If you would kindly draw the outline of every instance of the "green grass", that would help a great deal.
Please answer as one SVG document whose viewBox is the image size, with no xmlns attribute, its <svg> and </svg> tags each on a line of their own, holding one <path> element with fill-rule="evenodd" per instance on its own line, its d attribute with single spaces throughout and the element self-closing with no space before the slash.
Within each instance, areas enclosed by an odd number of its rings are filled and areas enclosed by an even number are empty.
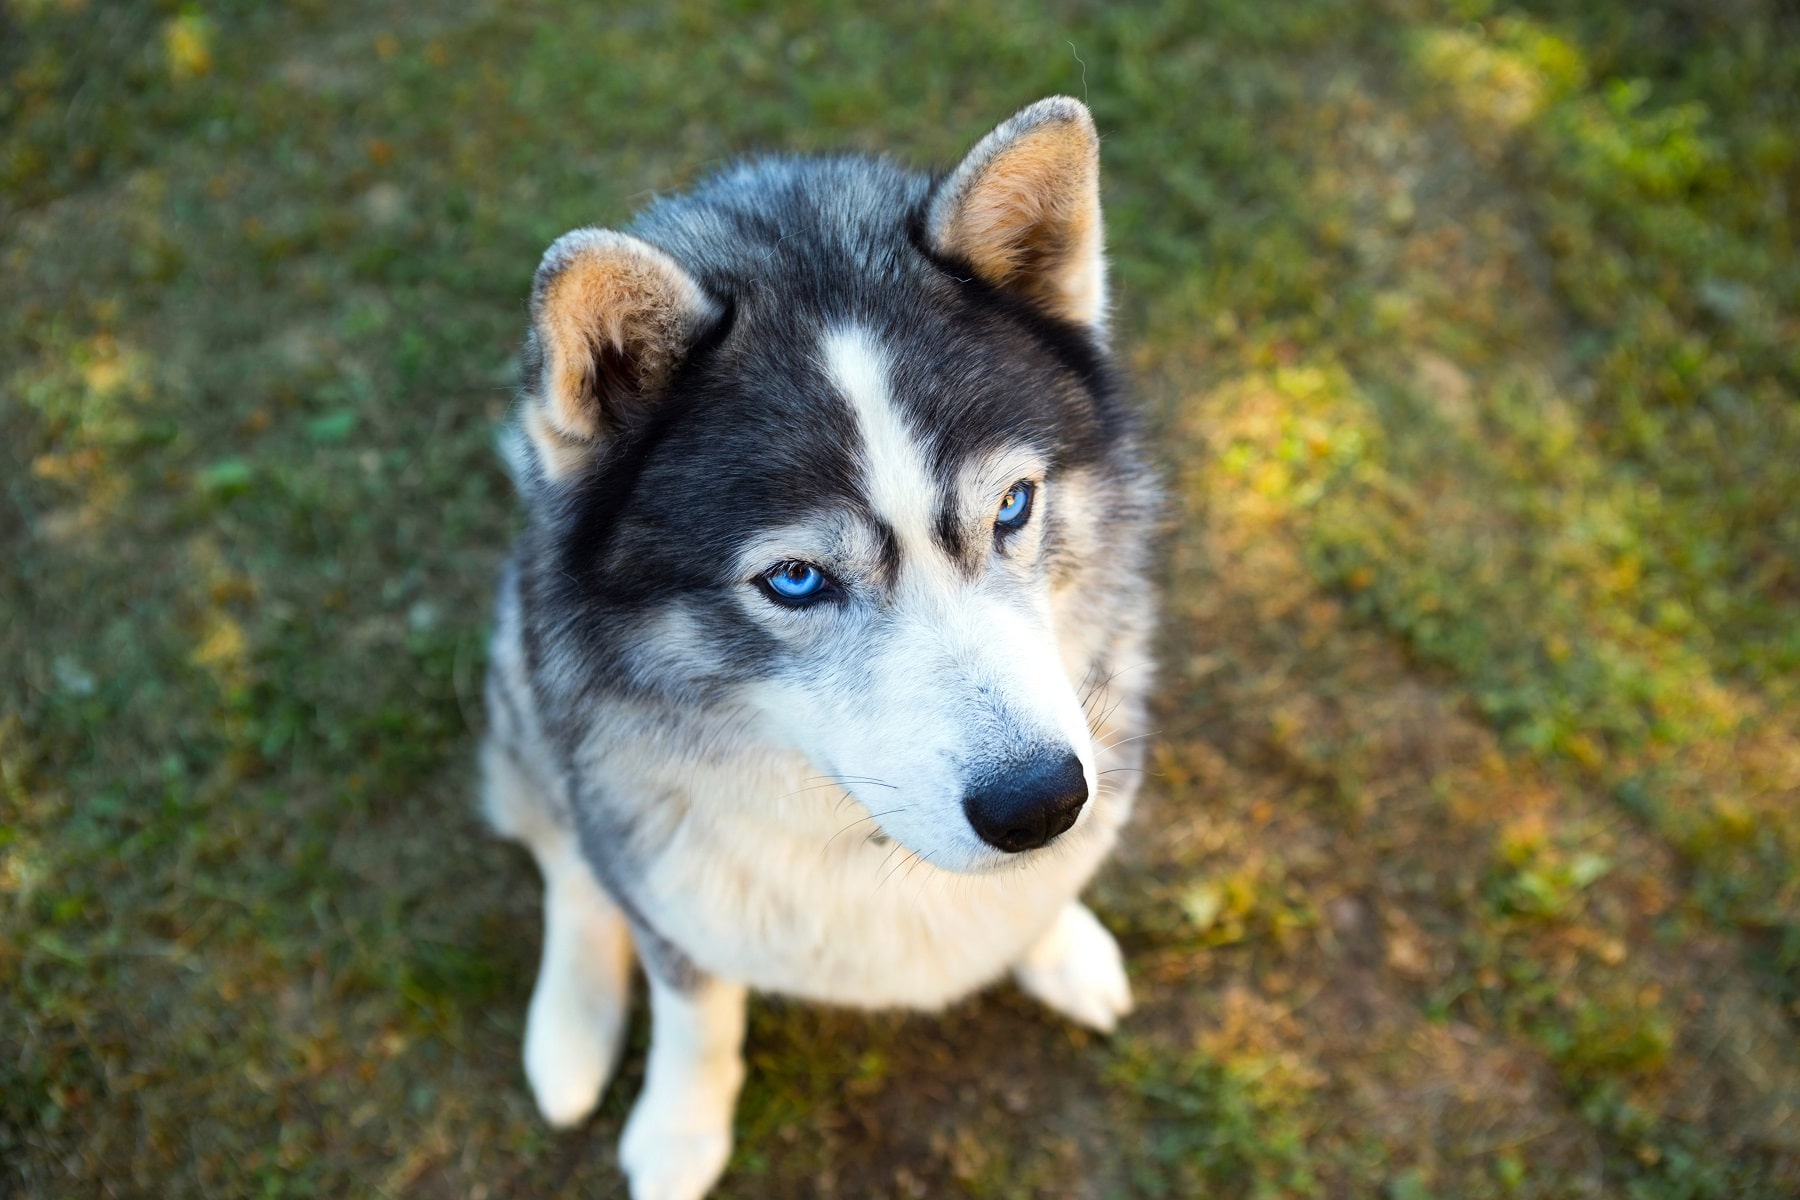
<svg viewBox="0 0 1800 1200">
<path fill-rule="evenodd" d="M 1136 829 L 1094 898 L 1127 945 L 1141 1010 L 1112 1043 L 1069 1030 L 1003 989 L 936 1019 L 755 1007 L 739 1151 L 721 1195 L 1775 1197 L 1800 1191 L 1800 277 L 1792 197 L 1800 187 L 1800 22 L 1773 0 L 1710 6 L 1661 2 L 937 5 L 883 18 L 852 6 L 296 5 L 9 0 L 0 25 L 0 1166 L 9 1195 L 621 1195 L 612 1148 L 640 1073 L 644 1033 L 591 1127 L 553 1135 L 532 1115 L 516 1056 L 538 929 L 531 867 L 478 828 L 469 796 L 488 588 L 513 515 L 491 440 L 509 401 L 530 271 L 546 242 L 572 225 L 613 222 L 738 152 L 859 147 L 945 164 L 1013 107 L 1051 91 L 1087 96 L 1102 127 L 1120 349 L 1144 400 L 1173 493 L 1155 768 Z"/>
</svg>

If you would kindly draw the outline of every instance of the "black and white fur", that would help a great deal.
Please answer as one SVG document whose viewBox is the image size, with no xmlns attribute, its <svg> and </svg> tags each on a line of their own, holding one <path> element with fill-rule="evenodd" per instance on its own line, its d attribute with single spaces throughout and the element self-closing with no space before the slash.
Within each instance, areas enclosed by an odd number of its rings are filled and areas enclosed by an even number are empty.
<svg viewBox="0 0 1800 1200">
<path fill-rule="evenodd" d="M 1082 104 L 1057 97 L 1027 107 L 988 135 L 953 172 L 936 179 L 867 157 L 757 159 L 654 205 L 623 233 L 578 229 L 551 246 L 537 275 L 522 408 L 508 448 L 528 520 L 501 583 L 487 696 L 492 728 L 483 750 L 486 809 L 497 829 L 530 848 L 546 881 L 545 945 L 525 1036 L 525 1070 L 546 1119 L 569 1126 L 592 1111 L 620 1052 L 633 956 L 645 966 L 654 1026 L 645 1083 L 626 1128 L 620 1154 L 635 1200 L 693 1200 L 709 1190 L 729 1156 L 748 988 L 862 1007 L 940 1007 L 1006 976 L 1075 1022 L 1108 1031 L 1132 1003 L 1117 944 L 1078 899 L 1128 814 L 1141 760 L 1151 602 L 1145 561 L 1155 498 L 1107 350 L 1096 131 Z M 830 581 L 826 596 L 796 607 L 771 591 L 770 572 L 805 567 Z M 1029 520 L 1003 529 L 995 513 L 1029 489 Z"/>
</svg>

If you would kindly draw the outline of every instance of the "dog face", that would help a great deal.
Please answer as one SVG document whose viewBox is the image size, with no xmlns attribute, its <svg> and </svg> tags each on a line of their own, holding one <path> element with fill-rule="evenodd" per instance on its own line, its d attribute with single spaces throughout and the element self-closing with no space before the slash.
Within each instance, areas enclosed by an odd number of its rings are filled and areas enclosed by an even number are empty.
<svg viewBox="0 0 1800 1200">
<path fill-rule="evenodd" d="M 760 529 L 735 556 L 736 599 L 775 648 L 769 672 L 748 693 L 772 726 L 861 799 L 887 833 L 940 867 L 969 870 L 1044 846 L 1074 824 L 1096 781 L 1091 739 L 1079 698 L 1061 659 L 1054 625 L 1055 541 L 1080 514 L 1079 471 L 1056 470 L 1063 449 L 1053 420 L 1006 419 L 1010 407 L 1034 405 L 1031 372 L 1009 371 L 966 386 L 957 403 L 965 416 L 930 426 L 916 419 L 936 371 L 896 370 L 898 354 L 868 327 L 840 326 L 823 335 L 813 368 L 822 387 L 855 415 L 856 439 L 843 447 L 843 467 L 855 491 L 853 502 L 819 506 L 810 519 Z"/>
<path fill-rule="evenodd" d="M 749 196 L 729 176 L 645 216 L 640 236 L 581 230 L 552 246 L 537 280 L 520 471 L 535 522 L 546 531 L 575 674 L 611 691 L 643 691 L 743 713 L 861 800 L 887 835 L 945 870 L 988 870 L 1080 834 L 1079 818 L 1096 790 L 1095 750 L 1077 686 L 1083 662 L 1059 643 L 1056 614 L 1083 578 L 1106 499 L 1097 484 L 1126 436 L 1104 356 L 1096 140 L 1085 108 L 1045 100 L 988 135 L 957 170 L 934 185 L 847 164 L 840 190 L 783 191 L 765 178 Z"/>
</svg>

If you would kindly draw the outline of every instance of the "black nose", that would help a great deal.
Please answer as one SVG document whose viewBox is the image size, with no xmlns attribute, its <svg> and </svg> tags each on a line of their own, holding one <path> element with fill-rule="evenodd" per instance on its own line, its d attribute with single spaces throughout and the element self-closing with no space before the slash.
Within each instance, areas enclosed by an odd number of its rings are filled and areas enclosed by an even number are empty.
<svg viewBox="0 0 1800 1200">
<path fill-rule="evenodd" d="M 1051 753 L 1008 768 L 981 784 L 964 799 L 964 810 L 973 828 L 984 841 L 1004 852 L 1015 853 L 1044 846 L 1071 827 L 1089 796 L 1082 766 L 1076 755 Z"/>
</svg>

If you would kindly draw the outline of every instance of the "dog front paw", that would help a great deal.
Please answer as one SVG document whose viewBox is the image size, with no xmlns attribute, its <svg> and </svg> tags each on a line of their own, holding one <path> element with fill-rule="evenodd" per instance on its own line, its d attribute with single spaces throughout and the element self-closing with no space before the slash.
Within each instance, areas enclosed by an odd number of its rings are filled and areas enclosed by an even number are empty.
<svg viewBox="0 0 1800 1200">
<path fill-rule="evenodd" d="M 528 1012 L 524 1048 L 524 1067 L 540 1112 L 553 1127 L 568 1128 L 585 1120 L 598 1102 L 622 1048 L 628 1011 L 632 948 L 625 920 L 592 880 L 584 863 L 552 860 L 545 873 L 554 881 L 547 894 L 545 951 Z"/>
<path fill-rule="evenodd" d="M 1072 900 L 1060 913 L 1055 922 L 1014 968 L 1013 977 L 1022 990 L 1076 1023 L 1101 1032 L 1111 1032 L 1133 1006 L 1130 987 L 1119 947 L 1113 937 L 1085 906 Z"/>
<path fill-rule="evenodd" d="M 701 1200 L 723 1172 L 732 1150 L 732 1135 L 728 1124 L 721 1128 L 696 1128 L 688 1114 L 671 1111 L 653 1111 L 641 1101 L 631 1115 L 620 1145 L 620 1165 L 629 1179 L 631 1200 Z"/>
<path fill-rule="evenodd" d="M 620 1164 L 629 1180 L 632 1200 L 700 1200 L 724 1171 L 732 1149 L 732 1116 L 745 1073 L 741 1052 L 746 1020 L 746 991 L 743 986 L 707 978 L 679 987 L 664 982 L 654 971 L 647 973 L 654 1025 L 644 1088 L 630 1115 L 620 1145 Z"/>
<path fill-rule="evenodd" d="M 591 1008 L 572 1003 L 556 1003 L 562 998 L 550 993 L 539 993 L 551 996 L 543 1003 L 534 1002 L 529 1013 L 524 1053 L 525 1072 L 540 1113 L 553 1128 L 570 1128 L 583 1122 L 596 1106 L 608 1080 L 621 1045 L 625 1019 L 623 1000 L 609 1008 Z"/>
</svg>

